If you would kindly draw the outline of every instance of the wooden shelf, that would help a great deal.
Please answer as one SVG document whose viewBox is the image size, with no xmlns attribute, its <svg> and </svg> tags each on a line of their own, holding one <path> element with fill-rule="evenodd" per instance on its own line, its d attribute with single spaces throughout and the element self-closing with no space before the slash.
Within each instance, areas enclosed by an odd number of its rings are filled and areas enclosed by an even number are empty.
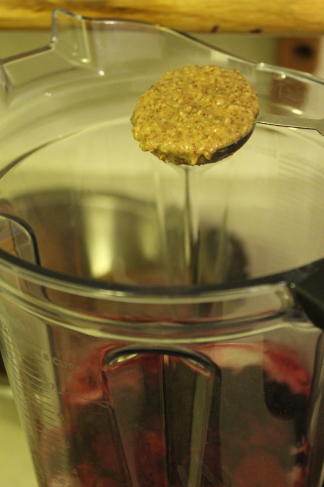
<svg viewBox="0 0 324 487">
<path fill-rule="evenodd" d="M 61 8 L 90 17 L 113 17 L 134 19 L 162 24 L 178 30 L 189 32 L 256 32 L 269 33 L 324 34 L 324 10 L 322 0 L 267 0 L 263 1 L 257 0 L 133 0 L 8 0 L 0 0 L 0 28 L 6 29 L 42 29 L 49 28 L 51 23 L 51 13 L 54 8 Z"/>
</svg>

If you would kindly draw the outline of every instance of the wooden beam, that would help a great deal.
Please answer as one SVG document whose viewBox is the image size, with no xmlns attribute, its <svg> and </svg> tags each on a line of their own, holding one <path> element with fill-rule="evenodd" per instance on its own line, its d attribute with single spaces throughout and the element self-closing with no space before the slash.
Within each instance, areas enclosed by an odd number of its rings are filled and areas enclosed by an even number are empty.
<svg viewBox="0 0 324 487">
<path fill-rule="evenodd" d="M 61 8 L 90 17 L 113 17 L 133 19 L 162 24 L 181 31 L 190 32 L 256 32 L 271 33 L 324 34 L 324 15 L 323 0 L 196 0 L 0 0 L 0 28 L 7 29 L 49 29 L 51 22 L 51 13 L 54 8 Z"/>
</svg>

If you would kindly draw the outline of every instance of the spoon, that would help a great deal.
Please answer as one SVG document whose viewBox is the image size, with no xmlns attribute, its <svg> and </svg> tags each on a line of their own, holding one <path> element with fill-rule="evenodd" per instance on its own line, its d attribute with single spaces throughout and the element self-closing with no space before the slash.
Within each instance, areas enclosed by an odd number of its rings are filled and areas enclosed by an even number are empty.
<svg viewBox="0 0 324 487">
<path fill-rule="evenodd" d="M 198 164 L 200 165 L 217 162 L 233 154 L 245 144 L 251 136 L 254 130 L 256 123 L 284 127 L 299 128 L 316 130 L 322 135 L 324 136 L 324 119 L 317 119 L 299 118 L 280 115 L 272 114 L 261 114 L 256 117 L 252 130 L 247 134 L 236 142 L 217 150 L 209 161 L 203 156 L 200 157 Z"/>
</svg>

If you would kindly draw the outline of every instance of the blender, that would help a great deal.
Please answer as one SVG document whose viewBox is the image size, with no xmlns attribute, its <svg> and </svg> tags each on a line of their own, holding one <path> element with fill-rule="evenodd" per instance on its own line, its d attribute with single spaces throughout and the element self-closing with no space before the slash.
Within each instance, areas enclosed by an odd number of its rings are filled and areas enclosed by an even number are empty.
<svg viewBox="0 0 324 487">
<path fill-rule="evenodd" d="M 187 64 L 214 64 L 239 70 L 257 89 L 262 112 L 275 115 L 319 119 L 323 116 L 324 83 L 306 74 L 244 60 L 164 27 L 139 22 L 111 19 L 90 19 L 58 9 L 53 14 L 52 42 L 46 47 L 3 61 L 0 67 L 0 330 L 1 350 L 40 487 L 321 487 L 323 481 L 324 433 L 323 409 L 324 247 L 324 139 L 320 134 L 304 129 L 258 125 L 248 143 L 227 160 L 205 167 L 184 168 L 165 164 L 139 149 L 131 134 L 130 116 L 139 96 L 164 73 Z"/>
</svg>

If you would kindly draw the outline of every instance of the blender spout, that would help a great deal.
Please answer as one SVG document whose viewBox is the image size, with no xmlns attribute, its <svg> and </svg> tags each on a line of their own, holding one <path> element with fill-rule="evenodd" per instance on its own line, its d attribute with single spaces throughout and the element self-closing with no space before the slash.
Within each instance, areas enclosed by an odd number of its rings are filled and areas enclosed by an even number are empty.
<svg viewBox="0 0 324 487">
<path fill-rule="evenodd" d="M 89 19 L 61 9 L 55 9 L 52 15 L 52 23 L 51 36 L 48 44 L 40 48 L 4 59 L 0 63 L 0 89 L 3 93 L 3 98 L 7 106 L 13 98 L 40 86 L 50 86 L 55 76 L 64 76 L 71 77 L 71 72 L 81 70 L 96 72 L 100 75 L 104 74 L 104 70 L 99 70 L 98 65 L 107 61 L 103 52 L 101 35 L 96 32 L 102 30 L 102 24 L 108 24 L 113 22 Z"/>
<path fill-rule="evenodd" d="M 101 18 L 99 19 L 86 17 L 60 8 L 53 10 L 52 19 L 52 31 L 51 44 L 57 55 L 66 61 L 75 68 L 83 69 L 89 71 L 95 72 L 101 76 L 105 75 L 107 71 L 111 69 L 112 63 L 120 64 L 122 60 L 120 54 L 123 50 L 120 44 L 120 38 L 125 36 L 120 35 L 122 25 L 126 33 L 125 48 L 129 40 L 126 30 L 131 29 L 132 22 L 108 18 Z M 115 35 L 119 29 L 118 44 Z"/>
<path fill-rule="evenodd" d="M 91 19 L 90 19 L 63 9 L 58 8 L 53 11 L 52 18 L 52 34 L 51 41 L 56 51 L 66 59 L 70 60 L 73 63 L 88 65 L 92 63 L 93 59 L 92 49 L 89 31 L 90 24 L 97 23 Z M 94 28 L 91 25 L 91 30 Z"/>
</svg>

